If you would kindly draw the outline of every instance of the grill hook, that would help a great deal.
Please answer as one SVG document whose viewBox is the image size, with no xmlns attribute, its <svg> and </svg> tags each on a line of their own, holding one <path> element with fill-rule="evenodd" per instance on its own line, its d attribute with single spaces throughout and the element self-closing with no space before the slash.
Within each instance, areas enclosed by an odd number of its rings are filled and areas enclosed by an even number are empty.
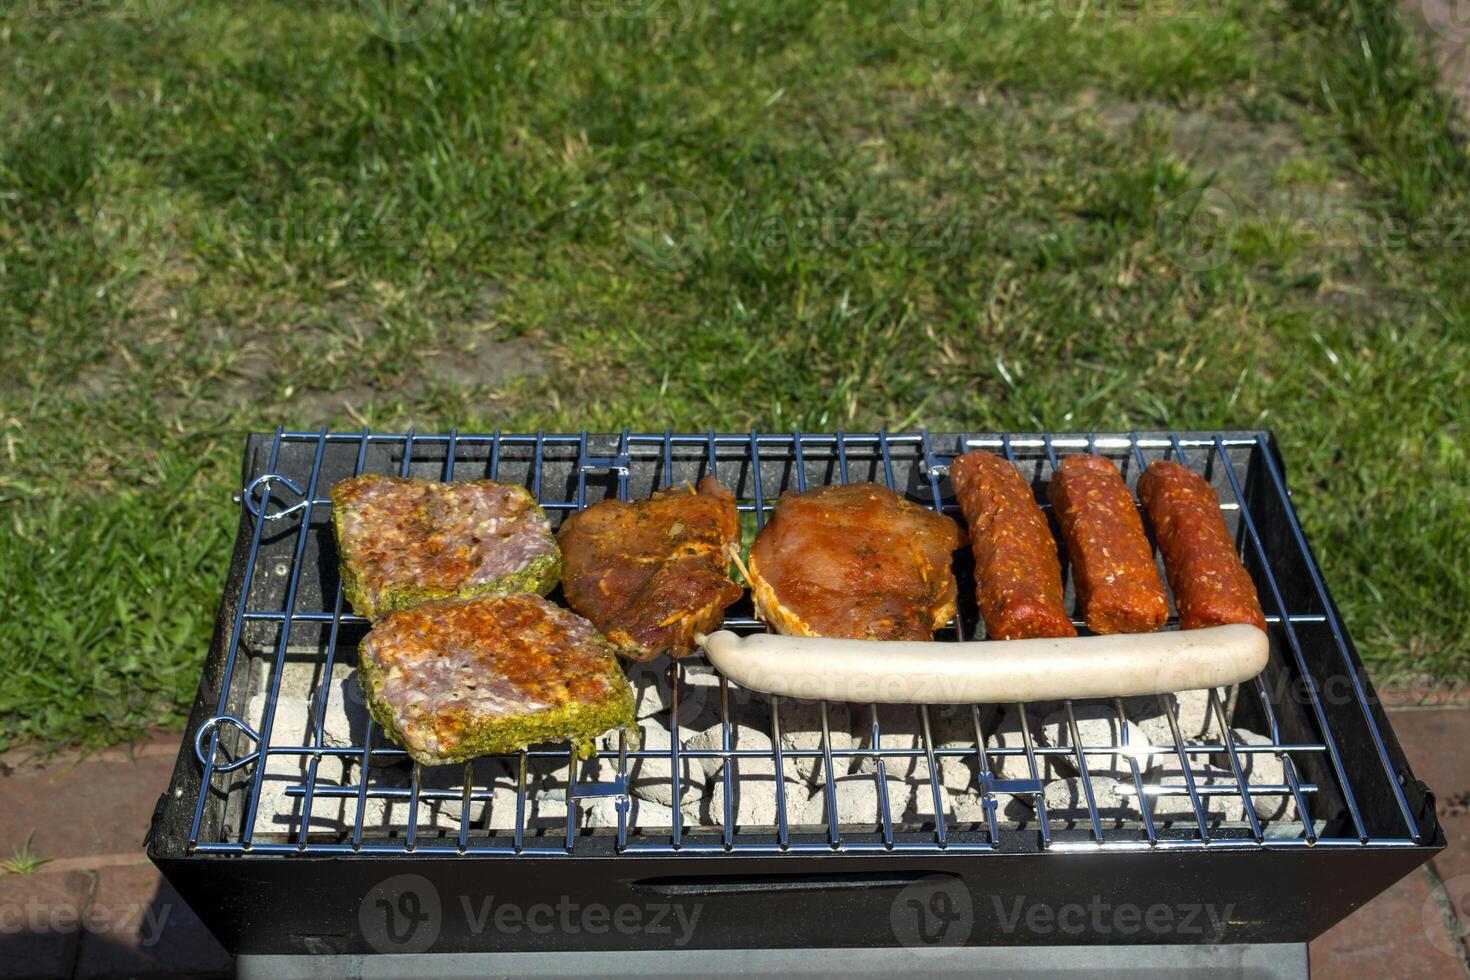
<svg viewBox="0 0 1470 980">
<path fill-rule="evenodd" d="M 256 478 L 246 487 L 242 497 L 244 505 L 256 518 L 272 521 L 305 509 L 309 503 L 305 498 L 306 492 L 289 478 L 273 473 L 267 473 Z M 267 488 L 273 483 L 280 483 L 299 497 L 303 498 L 294 504 L 269 513 L 264 512 L 265 490 L 257 495 L 257 488 Z"/>
<path fill-rule="evenodd" d="M 229 763 L 217 763 L 213 766 L 214 772 L 229 772 L 245 766 L 259 757 L 260 735 L 246 723 L 235 716 L 226 714 L 211 717 L 201 724 L 194 739 L 194 749 L 196 757 L 202 766 L 209 766 L 209 761 L 206 757 L 204 749 L 204 741 L 221 723 L 229 723 L 241 731 L 257 745 L 257 749 L 249 754 Z"/>
</svg>

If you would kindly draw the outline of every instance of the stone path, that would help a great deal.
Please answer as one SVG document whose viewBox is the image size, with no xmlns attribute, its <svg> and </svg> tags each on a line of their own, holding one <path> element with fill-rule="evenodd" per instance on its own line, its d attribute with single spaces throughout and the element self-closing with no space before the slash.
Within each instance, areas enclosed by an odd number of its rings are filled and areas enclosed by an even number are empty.
<svg viewBox="0 0 1470 980">
<path fill-rule="evenodd" d="M 0 763 L 0 857 L 30 838 L 31 852 L 51 859 L 32 875 L 0 875 L 0 978 L 230 976 L 231 959 L 157 873 L 143 852 L 143 839 L 159 795 L 165 790 L 179 745 L 179 736 L 168 734 L 134 746 L 111 749 L 78 762 L 56 762 L 42 767 L 12 758 Z"/>
<path fill-rule="evenodd" d="M 141 844 L 156 801 L 166 785 L 178 745 L 178 736 L 162 736 L 129 748 L 114 749 L 79 762 L 38 765 L 15 759 L 0 760 L 0 856 L 31 838 L 32 851 L 52 859 L 32 875 L 0 875 L 0 980 L 28 977 L 120 977 L 229 976 L 231 960 L 148 863 Z M 1445 707 L 1393 709 L 1392 722 L 1418 776 L 1434 788 L 1449 847 L 1438 859 L 1422 867 L 1311 945 L 1311 965 L 1318 980 L 1363 980 L 1370 977 L 1439 977 L 1468 979 L 1466 936 L 1470 926 L 1470 757 L 1470 709 Z"/>
<path fill-rule="evenodd" d="M 1468 978 L 1466 937 L 1470 930 L 1470 754 L 1470 710 L 1462 708 L 1399 709 L 1390 712 L 1391 722 L 1416 776 L 1427 783 L 1436 794 L 1438 815 L 1449 844 L 1445 851 L 1314 942 L 1310 950 L 1313 975 L 1318 980 L 1363 980 L 1383 977 Z"/>
</svg>

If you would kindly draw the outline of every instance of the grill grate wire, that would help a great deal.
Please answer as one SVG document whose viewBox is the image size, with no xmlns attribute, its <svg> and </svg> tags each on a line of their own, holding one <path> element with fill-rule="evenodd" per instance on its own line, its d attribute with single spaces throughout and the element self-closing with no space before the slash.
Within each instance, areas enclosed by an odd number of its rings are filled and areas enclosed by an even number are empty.
<svg viewBox="0 0 1470 980">
<path fill-rule="evenodd" d="M 584 800 L 613 799 L 615 853 L 985 852 L 1001 848 L 1004 834 L 1023 829 L 1049 850 L 1218 847 L 1411 846 L 1418 830 L 1346 645 L 1346 639 L 1293 511 L 1264 434 L 959 435 L 865 433 L 619 434 L 611 447 L 580 435 L 504 434 L 331 433 L 276 430 L 261 472 L 239 495 L 252 527 L 215 714 L 198 730 L 194 748 L 204 771 L 187 843 L 197 853 L 402 853 L 545 856 L 578 852 L 591 837 L 578 823 Z M 1015 464 L 1057 467 L 1059 450 L 1124 453 L 1141 473 L 1151 452 L 1190 465 L 1209 479 L 1223 472 L 1222 511 L 1238 516 L 1238 542 L 1255 574 L 1272 635 L 1272 664 L 1302 684 L 1314 738 L 1285 738 L 1277 708 L 1283 696 L 1260 675 L 1250 684 L 1269 740 L 1262 745 L 1237 743 L 1220 693 L 1210 690 L 1204 720 L 1220 739 L 1186 736 L 1172 700 L 1161 698 L 1172 745 L 1131 746 L 1125 699 L 1110 699 L 1119 743 L 1086 746 L 1073 701 L 1060 701 L 1070 745 L 1044 745 L 1032 729 L 1030 705 L 1016 705 L 1021 746 L 992 745 L 981 706 L 966 707 L 973 747 L 938 746 L 930 706 L 917 706 L 918 745 L 885 745 L 878 704 L 866 705 L 865 746 L 834 747 L 829 704 L 818 704 L 820 736 L 816 748 L 783 746 L 780 698 L 768 700 L 771 751 L 735 748 L 731 684 L 719 676 L 719 748 L 686 747 L 680 736 L 680 694 L 691 660 L 668 665 L 668 750 L 630 749 L 621 733 L 603 755 L 616 757 L 616 774 L 608 781 L 579 782 L 578 762 L 568 749 L 538 746 L 504 760 L 515 774 L 513 828 L 473 827 L 473 805 L 505 800 L 476 779 L 475 763 L 466 763 L 458 789 L 424 787 L 422 767 L 412 764 L 408 787 L 387 785 L 375 775 L 407 755 L 380 737 L 369 716 L 359 745 L 328 744 L 325 729 L 344 627 L 360 629 L 365 620 L 345 611 L 340 580 L 321 609 L 297 609 L 313 518 L 331 508 L 320 484 L 328 447 L 355 444 L 354 476 L 366 471 L 371 448 L 402 447 L 398 475 L 413 475 L 416 449 L 426 445 L 444 454 L 439 478 L 453 481 L 463 448 L 488 451 L 482 475 L 498 480 L 506 450 L 528 452 L 526 483 L 553 519 L 588 506 L 588 475 L 611 475 L 610 495 L 627 500 L 634 468 L 658 466 L 657 486 L 670 486 L 687 449 L 703 454 L 703 471 L 721 478 L 720 464 L 737 464 L 751 491 L 737 505 L 760 529 L 780 489 L 807 490 L 809 454 L 818 454 L 840 483 L 851 482 L 854 447 L 868 464 L 871 478 L 903 494 L 895 473 L 894 446 L 903 450 L 919 477 L 907 495 L 944 514 L 959 510 L 940 487 L 952 455 L 935 453 L 935 441 L 947 437 L 958 452 L 979 448 L 1001 452 Z M 1368 827 L 1297 631 L 1303 624 L 1326 624 L 1405 831 Z M 682 806 L 671 805 L 668 828 L 635 827 L 631 820 L 630 765 L 667 756 L 672 801 L 682 803 L 681 774 L 686 763 L 719 762 L 722 819 L 687 830 Z M 1309 574 L 1314 608 L 1292 613 L 1250 506 L 1231 451 L 1245 454 L 1287 514 L 1291 540 Z M 293 629 L 302 623 L 326 627 L 319 688 L 310 691 L 310 738 L 277 746 L 272 738 Z M 246 630 L 256 626 L 278 630 L 270 656 L 258 658 L 270 679 L 259 728 L 230 710 Z M 290 833 L 255 836 L 264 781 L 272 759 L 304 761 L 303 778 L 284 792 L 301 806 Z M 249 608 L 266 532 L 291 523 L 297 521 L 281 609 Z M 735 804 L 742 762 L 773 765 L 774 827 L 737 828 Z M 557 847 L 545 827 L 528 827 L 528 809 L 547 789 L 532 785 L 532 768 L 554 762 L 565 767 L 565 824 Z M 824 827 L 788 823 L 787 762 L 808 759 L 819 769 Z M 947 815 L 940 768 L 945 759 L 973 759 L 982 818 L 966 825 Z M 933 819 L 916 828 L 895 819 L 888 767 L 917 763 L 924 771 L 913 793 L 929 793 Z M 1083 793 L 1074 827 L 1056 827 L 1042 793 L 1048 765 L 1066 758 Z M 1088 757 L 1127 760 L 1118 784 L 1132 793 L 1137 817 L 1117 827 L 1099 800 Z M 843 813 L 837 785 L 837 767 L 871 761 L 876 813 Z M 566 500 L 544 499 L 548 449 L 574 451 L 574 493 Z M 334 838 L 312 829 L 313 805 L 322 800 L 352 801 L 351 829 Z M 1323 836 L 1312 805 L 1325 790 L 1343 801 L 1353 834 Z M 1289 798 L 1295 834 L 1270 833 L 1251 801 L 1259 795 Z M 407 820 L 386 834 L 367 834 L 369 803 L 407 801 Z M 1228 834 L 1214 834 L 1209 800 L 1239 796 L 1244 816 Z M 1187 797 L 1193 831 L 1159 827 L 1157 799 Z M 209 802 L 224 811 L 232 801 L 243 815 L 238 831 L 204 834 Z M 975 637 L 980 626 L 964 601 L 937 642 Z M 1173 758 L 1183 785 L 1150 783 L 1142 755 Z M 422 806 L 459 803 L 456 828 L 420 826 Z M 1259 755 L 1281 759 L 1281 783 L 1251 783 L 1246 767 Z M 1326 757 L 1331 787 L 1302 779 L 1296 759 Z M 1224 756 L 1233 785 L 1200 782 L 1198 763 Z M 764 485 L 763 447 L 789 466 L 779 488 Z M 356 769 L 355 781 L 323 786 L 320 771 L 327 760 Z M 281 472 L 283 449 L 310 451 L 309 474 Z M 990 760 L 1024 759 L 1028 779 L 999 779 Z M 1032 802 L 1035 820 L 1017 822 L 1000 805 L 1021 797 Z M 724 625 L 741 631 L 764 628 L 738 604 Z M 225 738 L 246 751 L 222 758 Z M 245 786 L 229 783 L 228 773 L 246 770 Z"/>
</svg>

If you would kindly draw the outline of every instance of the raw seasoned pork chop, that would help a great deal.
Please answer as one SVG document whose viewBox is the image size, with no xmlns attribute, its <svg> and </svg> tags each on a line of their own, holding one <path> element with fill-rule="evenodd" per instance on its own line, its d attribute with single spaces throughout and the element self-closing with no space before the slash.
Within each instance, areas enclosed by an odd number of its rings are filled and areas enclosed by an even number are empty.
<svg viewBox="0 0 1470 980">
<path fill-rule="evenodd" d="M 336 483 L 330 494 L 345 597 L 357 613 L 371 619 L 389 611 L 432 600 L 518 592 L 546 593 L 556 586 L 560 573 L 560 557 L 545 514 L 525 487 L 486 480 L 449 483 L 366 474 Z"/>
<path fill-rule="evenodd" d="M 371 716 L 417 761 L 428 766 L 460 762 L 481 755 L 510 753 L 538 742 L 569 739 L 580 754 L 589 754 L 594 738 L 615 727 L 636 733 L 632 692 L 607 641 L 587 621 L 533 594 L 521 594 L 460 601 L 434 601 L 383 615 L 359 645 L 359 677 Z"/>
<path fill-rule="evenodd" d="M 953 520 L 903 499 L 876 483 L 825 486 L 804 493 L 786 492 L 779 497 L 772 518 L 757 537 L 750 554 L 749 568 L 757 613 L 780 632 L 789 634 L 867 639 L 927 639 L 955 613 L 957 586 L 951 570 L 951 553 L 961 545 L 960 531 Z"/>
<path fill-rule="evenodd" d="M 695 632 L 708 632 L 720 623 L 724 610 L 744 593 L 728 576 L 730 553 L 738 546 L 740 531 L 736 503 L 730 492 L 712 476 L 705 476 L 696 491 L 687 485 L 658 492 L 649 499 L 636 501 L 604 500 L 568 518 L 557 537 L 564 561 L 563 587 L 569 607 L 592 621 L 626 658 L 646 661 L 666 651 L 679 658 L 692 650 Z"/>
</svg>

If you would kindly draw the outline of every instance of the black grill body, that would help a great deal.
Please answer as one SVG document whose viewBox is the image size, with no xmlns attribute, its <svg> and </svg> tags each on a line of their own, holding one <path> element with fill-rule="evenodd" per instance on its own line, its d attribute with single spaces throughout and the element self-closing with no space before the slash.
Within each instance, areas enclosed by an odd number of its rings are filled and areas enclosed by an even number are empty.
<svg viewBox="0 0 1470 980">
<path fill-rule="evenodd" d="M 148 844 L 151 858 L 228 949 L 238 953 L 353 953 L 982 945 L 1301 942 L 1322 932 L 1444 847 L 1430 792 L 1411 773 L 1294 516 L 1275 439 L 1267 432 L 1021 434 L 396 434 L 283 432 L 249 437 L 242 480 L 241 521 L 213 640 L 170 787 L 160 802 Z M 350 674 L 365 625 L 341 601 L 326 491 L 338 479 L 366 470 L 441 479 L 492 477 L 528 486 L 555 522 L 605 496 L 635 497 L 713 472 L 733 490 L 753 531 L 782 490 L 870 479 L 947 514 L 956 510 L 945 472 L 950 458 L 975 447 L 1006 454 L 1034 481 L 1041 502 L 1050 470 L 1066 452 L 1100 452 L 1117 461 L 1131 487 L 1148 461 L 1178 458 L 1211 480 L 1267 611 L 1272 658 L 1256 684 L 1210 694 L 1203 732 L 1180 732 L 1182 700 L 1152 754 L 1119 763 L 1118 744 L 1063 745 L 1029 729 L 1019 745 L 995 740 L 999 706 L 975 705 L 959 722 L 974 738 L 940 740 L 956 720 L 928 707 L 864 742 L 881 717 L 866 706 L 819 705 L 824 736 L 782 744 L 783 707 L 700 673 L 697 657 L 634 678 L 666 711 L 648 716 L 643 749 L 609 745 L 595 772 L 555 745 L 446 771 L 416 769 L 370 725 L 355 729 Z M 710 800 L 771 789 L 746 777 L 759 763 L 806 780 L 814 810 L 787 799 L 770 826 L 735 826 Z M 665 765 L 673 800 L 662 823 L 636 811 L 637 766 Z M 937 643 L 981 636 L 965 552 L 956 554 L 962 604 Z M 1081 795 L 1069 811 L 1045 810 L 1043 787 L 1068 771 Z M 754 759 L 735 736 L 769 720 L 773 759 Z M 843 787 L 878 771 L 909 780 L 883 780 L 866 810 Z M 705 761 L 719 765 L 694 808 L 682 774 Z M 685 709 L 698 696 L 714 741 L 693 739 Z M 728 611 L 727 628 L 760 630 L 746 599 Z M 973 774 L 965 796 L 940 785 L 946 764 Z M 1081 702 L 1032 707 L 1072 721 L 1099 705 Z M 1134 804 L 1118 817 L 1101 795 L 1115 788 Z M 1101 707 L 1130 723 L 1137 705 L 1114 699 Z M 842 741 L 833 720 L 844 710 L 858 736 Z M 1106 787 L 1098 771 L 1111 759 L 1117 779 Z M 1254 798 L 1280 801 L 1268 817 Z M 1260 737 L 1237 745 L 1237 730 Z"/>
</svg>

